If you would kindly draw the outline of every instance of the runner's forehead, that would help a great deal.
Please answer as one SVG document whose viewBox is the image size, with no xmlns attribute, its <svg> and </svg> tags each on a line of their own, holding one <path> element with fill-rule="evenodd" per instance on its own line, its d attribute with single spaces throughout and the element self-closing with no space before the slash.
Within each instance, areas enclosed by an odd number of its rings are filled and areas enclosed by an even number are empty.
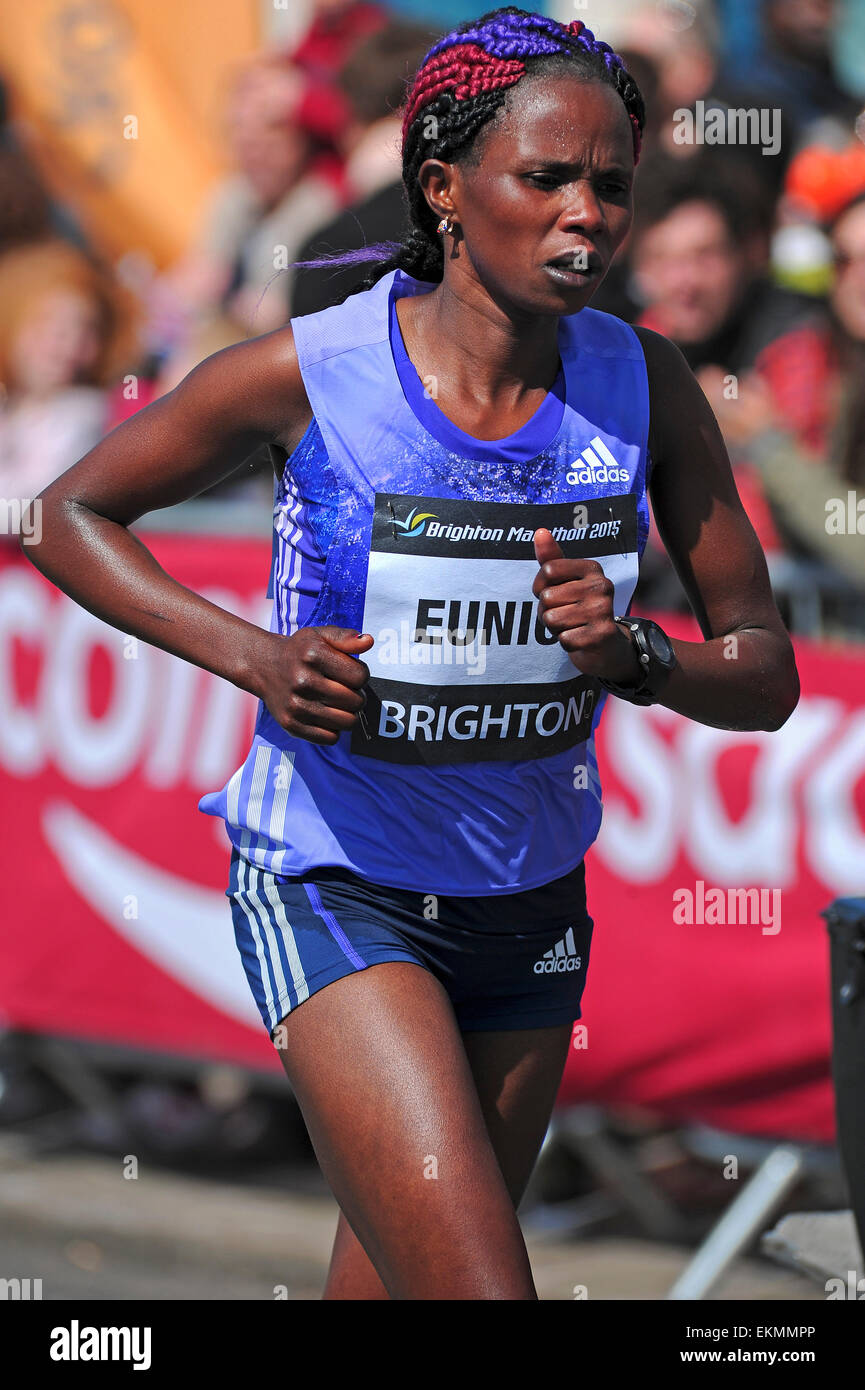
<svg viewBox="0 0 865 1390">
<path fill-rule="evenodd" d="M 547 161 L 558 161 L 570 165 L 584 165 L 589 159 L 594 167 L 615 167 L 632 175 L 634 168 L 632 128 L 625 106 L 617 92 L 604 82 L 567 77 L 559 81 L 523 80 L 510 96 L 513 108 L 505 107 L 481 132 L 479 138 L 479 162 L 485 168 L 495 169 Z"/>
</svg>

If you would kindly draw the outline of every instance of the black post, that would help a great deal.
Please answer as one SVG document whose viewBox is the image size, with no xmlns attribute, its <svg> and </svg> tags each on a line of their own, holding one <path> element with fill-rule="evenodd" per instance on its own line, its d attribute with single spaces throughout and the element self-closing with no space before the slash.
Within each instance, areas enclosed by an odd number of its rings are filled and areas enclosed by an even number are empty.
<svg viewBox="0 0 865 1390">
<path fill-rule="evenodd" d="M 820 914 L 826 919 L 830 940 L 830 952 L 833 1034 L 832 1072 L 835 1092 L 839 1152 L 848 1187 L 861 1249 L 865 1254 L 865 897 L 837 899 Z"/>
</svg>

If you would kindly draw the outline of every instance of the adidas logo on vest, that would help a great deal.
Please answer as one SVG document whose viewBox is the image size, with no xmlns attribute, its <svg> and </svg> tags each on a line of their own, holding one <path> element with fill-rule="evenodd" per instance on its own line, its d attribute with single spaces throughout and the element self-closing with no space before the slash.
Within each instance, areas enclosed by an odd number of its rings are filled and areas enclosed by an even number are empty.
<svg viewBox="0 0 865 1390">
<path fill-rule="evenodd" d="M 581 968 L 581 956 L 577 954 L 572 928 L 568 928 L 566 934 L 553 948 L 548 951 L 534 964 L 533 971 L 538 974 L 570 972 Z"/>
<path fill-rule="evenodd" d="M 566 479 L 569 484 L 585 484 L 592 485 L 609 482 L 625 482 L 629 479 L 627 470 L 621 467 L 600 436 L 595 436 L 574 462 L 572 469 L 566 474 Z"/>
</svg>

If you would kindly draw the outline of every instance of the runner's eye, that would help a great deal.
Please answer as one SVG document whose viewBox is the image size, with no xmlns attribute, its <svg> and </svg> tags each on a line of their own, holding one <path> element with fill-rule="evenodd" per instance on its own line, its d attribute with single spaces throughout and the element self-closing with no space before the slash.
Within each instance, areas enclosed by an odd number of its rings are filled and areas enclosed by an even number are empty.
<svg viewBox="0 0 865 1390">
<path fill-rule="evenodd" d="M 625 196 L 629 191 L 629 186 L 621 180 L 605 180 L 598 186 L 609 195 L 616 196 Z"/>
</svg>

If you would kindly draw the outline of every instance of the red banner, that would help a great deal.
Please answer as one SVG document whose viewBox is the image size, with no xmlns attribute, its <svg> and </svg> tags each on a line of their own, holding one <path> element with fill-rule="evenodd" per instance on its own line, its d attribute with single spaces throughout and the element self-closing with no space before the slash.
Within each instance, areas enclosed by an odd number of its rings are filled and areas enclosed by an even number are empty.
<svg viewBox="0 0 865 1390">
<path fill-rule="evenodd" d="M 587 860 L 589 907 L 596 927 L 583 1010 L 562 1093 L 567 1098 L 649 1107 L 671 1117 L 690 1117 L 746 1133 L 829 1140 L 833 1137 L 827 935 L 819 913 L 835 896 L 865 893 L 865 659 L 855 649 L 795 642 L 804 695 L 794 716 L 775 734 L 712 730 L 660 707 L 641 709 L 610 698 L 597 736 L 605 821 Z M 197 811 L 198 797 L 222 785 L 248 751 L 255 711 L 253 698 L 211 675 L 113 630 L 59 593 L 9 544 L 0 550 L 0 775 L 3 785 L 3 946 L 0 955 L 0 1013 L 8 1026 L 268 1068 L 279 1066 L 252 1000 L 234 943 L 226 887 L 229 844 L 222 823 Z M 162 566 L 180 582 L 267 628 L 268 541 L 147 535 L 147 543 Z M 699 640 L 694 622 L 655 614 L 672 635 Z"/>
</svg>

